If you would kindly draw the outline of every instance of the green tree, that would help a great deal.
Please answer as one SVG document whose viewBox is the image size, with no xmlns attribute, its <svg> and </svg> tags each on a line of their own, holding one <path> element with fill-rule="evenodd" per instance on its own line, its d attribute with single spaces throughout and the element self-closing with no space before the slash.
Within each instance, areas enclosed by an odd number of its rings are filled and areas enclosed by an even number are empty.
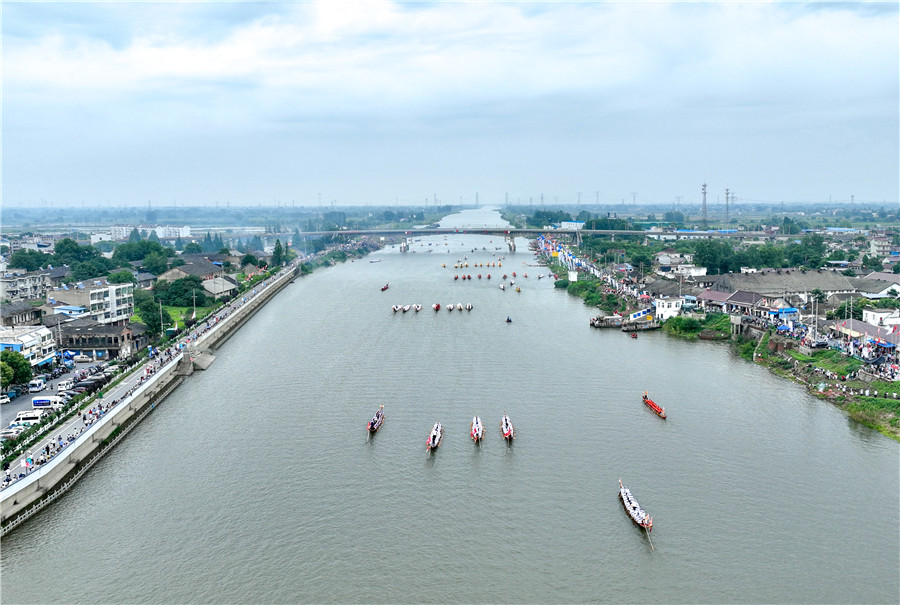
<svg viewBox="0 0 900 605">
<path fill-rule="evenodd" d="M 9 267 L 25 269 L 27 271 L 35 271 L 47 265 L 52 260 L 52 256 L 35 250 L 25 249 L 21 249 L 12 254 L 9 261 Z"/>
<path fill-rule="evenodd" d="M 174 243 L 174 247 L 176 251 L 182 251 L 184 246 L 183 242 L 180 237 L 177 237 Z"/>
<path fill-rule="evenodd" d="M 169 327 L 173 326 L 174 324 L 167 310 L 161 307 L 158 303 L 148 302 L 143 302 L 138 310 L 143 323 L 147 326 L 147 332 L 154 336 L 162 334 L 162 325 Z"/>
<path fill-rule="evenodd" d="M 241 265 L 243 266 L 250 265 L 257 266 L 259 260 L 253 255 L 248 253 L 243 256 L 241 260 Z"/>
<path fill-rule="evenodd" d="M 826 295 L 823 291 L 818 288 L 816 288 L 811 291 L 811 296 L 814 301 L 820 304 L 824 303 L 826 300 Z"/>
<path fill-rule="evenodd" d="M 280 239 L 276 239 L 276 241 L 271 261 L 272 265 L 276 267 L 282 265 L 284 261 L 284 252 L 281 244 Z"/>
<path fill-rule="evenodd" d="M 168 258 L 162 254 L 157 252 L 155 252 L 150 254 L 143 259 L 143 267 L 149 272 L 155 275 L 159 275 L 165 272 L 168 268 Z"/>
<path fill-rule="evenodd" d="M 14 371 L 12 367 L 5 362 L 0 362 L 0 387 L 5 389 L 11 384 L 13 384 Z"/>
<path fill-rule="evenodd" d="M 143 239 L 140 233 L 137 228 L 133 228 L 129 235 L 129 240 L 128 238 L 129 243 L 135 243 L 139 242 Z"/>
<path fill-rule="evenodd" d="M 107 276 L 107 281 L 112 284 L 129 283 L 136 283 L 137 280 L 132 272 L 127 270 L 123 270 L 114 273 L 110 273 L 108 277 Z"/>
<path fill-rule="evenodd" d="M 183 254 L 199 254 L 203 252 L 201 245 L 195 242 L 190 242 L 184 245 Z"/>
<path fill-rule="evenodd" d="M 12 369 L 13 375 L 10 382 L 2 386 L 5 388 L 10 384 L 27 384 L 33 377 L 33 371 L 30 362 L 19 352 L 8 350 L 4 350 L 0 355 L 0 362 L 4 363 Z"/>
</svg>

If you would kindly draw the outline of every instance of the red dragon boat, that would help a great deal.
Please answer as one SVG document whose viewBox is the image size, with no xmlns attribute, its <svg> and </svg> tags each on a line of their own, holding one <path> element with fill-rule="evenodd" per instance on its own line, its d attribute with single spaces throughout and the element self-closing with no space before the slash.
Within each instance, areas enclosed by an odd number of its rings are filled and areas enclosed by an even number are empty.
<svg viewBox="0 0 900 605">
<path fill-rule="evenodd" d="M 643 402 L 660 417 L 664 419 L 666 418 L 666 414 L 665 409 L 656 404 L 653 400 L 649 398 L 646 391 L 642 396 Z"/>
</svg>

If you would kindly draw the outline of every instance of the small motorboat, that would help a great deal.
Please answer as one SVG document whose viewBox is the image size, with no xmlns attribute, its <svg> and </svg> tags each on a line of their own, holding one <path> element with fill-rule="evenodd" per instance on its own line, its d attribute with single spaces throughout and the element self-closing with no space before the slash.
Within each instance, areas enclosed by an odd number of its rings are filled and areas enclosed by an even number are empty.
<svg viewBox="0 0 900 605">
<path fill-rule="evenodd" d="M 648 532 L 652 531 L 653 522 L 652 518 L 642 509 L 631 493 L 629 489 L 623 486 L 621 479 L 619 479 L 620 488 L 619 495 L 625 509 L 634 523 L 643 528 Z"/>
<path fill-rule="evenodd" d="M 638 337 L 637 333 L 633 332 L 630 335 L 631 338 L 633 339 L 637 339 Z"/>
<path fill-rule="evenodd" d="M 503 274 L 502 278 L 505 280 L 506 280 L 508 276 L 506 275 L 508 274 Z"/>
<path fill-rule="evenodd" d="M 503 438 L 510 442 L 515 439 L 515 430 L 513 425 L 508 415 L 504 411 L 500 424 L 501 431 Z"/>
<path fill-rule="evenodd" d="M 491 275 L 489 274 L 487 274 L 486 277 L 489 281 L 491 279 Z"/>
<path fill-rule="evenodd" d="M 500 284 L 499 287 L 500 289 L 505 291 L 505 286 L 506 288 L 505 284 Z"/>
<path fill-rule="evenodd" d="M 422 310 L 422 306 L 419 304 L 415 304 L 413 307 L 414 311 L 418 313 L 419 312 Z"/>
<path fill-rule="evenodd" d="M 446 305 L 447 310 L 451 312 L 453 311 L 454 307 L 453 303 L 451 303 Z"/>
<path fill-rule="evenodd" d="M 408 312 L 411 308 L 411 305 L 406 305 L 402 307 L 403 314 L 404 313 Z"/>
<path fill-rule="evenodd" d="M 471 303 L 467 303 L 465 308 L 466 308 L 467 311 L 471 311 L 473 309 L 473 305 Z"/>
<path fill-rule="evenodd" d="M 458 311 L 462 311 L 464 308 L 463 304 L 461 303 L 457 303 L 456 307 Z"/>
<path fill-rule="evenodd" d="M 381 427 L 384 421 L 383 405 L 381 405 L 367 425 L 368 431 L 371 433 L 376 433 Z"/>
<path fill-rule="evenodd" d="M 473 419 L 470 425 L 470 436 L 475 442 L 477 445 L 483 438 L 484 432 L 482 423 L 480 419 L 476 414 Z"/>
<path fill-rule="evenodd" d="M 458 280 L 459 279 L 459 275 L 457 274 L 458 275 L 454 275 L 454 280 Z"/>
<path fill-rule="evenodd" d="M 665 408 L 658 406 L 653 400 L 649 398 L 646 391 L 642 396 L 643 402 L 660 417 L 664 419 L 668 416 L 666 416 Z"/>
<path fill-rule="evenodd" d="M 521 288 L 517 286 L 515 289 L 515 291 L 519 293 L 521 292 Z"/>
<path fill-rule="evenodd" d="M 387 283 L 381 287 L 381 291 L 384 291 L 388 289 L 389 285 Z"/>
<path fill-rule="evenodd" d="M 441 443 L 443 434 L 443 429 L 440 422 L 435 422 L 427 440 L 427 444 L 426 451 L 432 451 L 439 447 Z"/>
<path fill-rule="evenodd" d="M 439 303 L 434 303 L 431 307 L 435 310 L 433 311 L 438 311 L 441 309 L 441 305 Z"/>
<path fill-rule="evenodd" d="M 402 308 L 400 305 L 396 305 L 396 304 L 392 306 L 392 311 L 395 313 L 399 312 Z"/>
<path fill-rule="evenodd" d="M 482 278 L 482 275 L 481 274 L 477 274 L 477 278 L 480 279 Z"/>
</svg>

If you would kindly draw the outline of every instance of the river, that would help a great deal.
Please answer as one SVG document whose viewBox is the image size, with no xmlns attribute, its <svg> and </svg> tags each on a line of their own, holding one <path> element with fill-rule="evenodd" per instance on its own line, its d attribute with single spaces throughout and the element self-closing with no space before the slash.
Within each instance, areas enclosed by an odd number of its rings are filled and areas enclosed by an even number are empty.
<svg viewBox="0 0 900 605">
<path fill-rule="evenodd" d="M 725 343 L 686 343 L 659 333 L 642 333 L 636 341 L 617 331 L 588 328 L 592 310 L 542 278 L 524 239 L 508 254 L 501 237 L 472 234 L 420 238 L 405 255 L 395 247 L 306 276 L 284 290 L 218 350 L 212 367 L 189 378 L 67 495 L 3 539 L 0 557 L 3 603 L 521 602 L 896 603 L 900 598 L 900 460 L 898 444 L 846 418 L 839 410 L 806 394 L 802 388 L 738 358 Z M 620 477 L 654 519 L 652 541 L 630 522 L 616 496 Z M 498 221 L 497 213 L 483 208 L 447 217 L 441 225 L 472 229 Z M 425 454 L 425 438 L 436 419 L 446 428 L 443 444 L 434 454 Z M 469 421 L 477 412 L 487 427 L 485 443 L 477 448 L 468 437 Z M 502 443 L 497 425 L 506 410 L 518 428 L 513 446 Z M 387 419 L 377 436 L 368 440 L 364 425 L 381 403 Z M 667 409 L 668 420 L 657 418 L 640 401 L 644 389 Z M 473 303 L 472 312 L 433 312 L 434 303 Z M 521 292 L 499 290 L 499 276 L 515 271 Z M 423 304 L 422 312 L 391 313 L 392 304 Z M 474 267 L 474 263 L 495 262 L 505 254 L 501 267 Z M 452 268 L 468 255 L 469 269 Z M 453 280 L 465 271 L 473 280 Z"/>
</svg>

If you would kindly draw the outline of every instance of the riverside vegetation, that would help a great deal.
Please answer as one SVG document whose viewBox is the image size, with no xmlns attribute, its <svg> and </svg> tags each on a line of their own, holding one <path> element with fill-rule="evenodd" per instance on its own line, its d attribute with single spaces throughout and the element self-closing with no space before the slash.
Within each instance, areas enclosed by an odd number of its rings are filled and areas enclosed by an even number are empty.
<svg viewBox="0 0 900 605">
<path fill-rule="evenodd" d="M 860 379 L 858 372 L 864 364 L 859 360 L 832 349 L 818 350 L 811 354 L 798 352 L 796 340 L 779 336 L 770 328 L 757 338 L 739 337 L 731 341 L 738 354 L 748 361 L 766 366 L 775 373 L 803 384 L 812 395 L 828 401 L 845 410 L 849 417 L 895 440 L 900 442 L 900 384 L 881 380 L 865 381 Z M 669 318 L 662 326 L 663 331 L 671 336 L 687 340 L 730 340 L 730 316 L 722 313 L 698 314 Z M 607 313 L 630 313 L 637 309 L 634 302 L 605 291 L 601 281 L 588 274 L 580 274 L 577 282 L 560 279 L 555 282 L 556 288 L 565 288 L 569 294 L 581 297 L 586 305 L 598 308 Z M 554 273 L 565 275 L 567 270 L 561 266 L 550 266 Z"/>
</svg>

